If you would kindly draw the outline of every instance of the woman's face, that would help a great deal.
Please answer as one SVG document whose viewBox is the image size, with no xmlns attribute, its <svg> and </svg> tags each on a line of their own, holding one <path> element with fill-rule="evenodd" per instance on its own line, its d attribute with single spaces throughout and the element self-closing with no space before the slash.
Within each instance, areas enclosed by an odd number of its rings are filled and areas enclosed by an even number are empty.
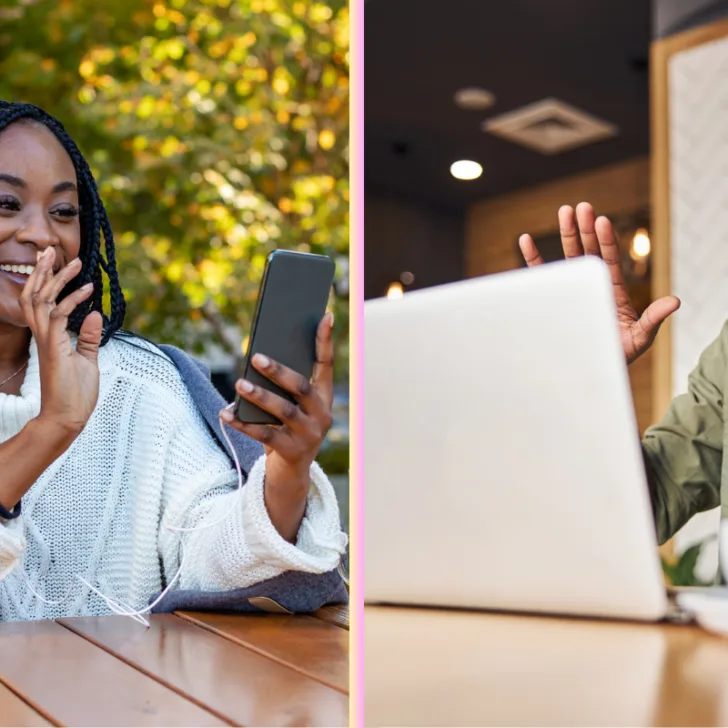
<svg viewBox="0 0 728 728">
<path fill-rule="evenodd" d="M 53 133 L 44 127 L 26 123 L 15 123 L 0 134 L 0 325 L 27 326 L 19 304 L 19 298 L 30 271 L 27 266 L 34 267 L 39 252 L 51 246 L 55 252 L 54 273 L 79 255 L 80 246 L 79 205 L 76 174 L 72 161 Z"/>
</svg>

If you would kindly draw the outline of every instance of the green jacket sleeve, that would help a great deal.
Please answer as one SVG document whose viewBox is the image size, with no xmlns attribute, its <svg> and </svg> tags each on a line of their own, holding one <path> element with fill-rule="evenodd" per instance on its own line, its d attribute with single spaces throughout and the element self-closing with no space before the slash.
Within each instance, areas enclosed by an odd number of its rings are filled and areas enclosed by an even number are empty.
<svg viewBox="0 0 728 728">
<path fill-rule="evenodd" d="M 642 444 L 659 543 L 664 543 L 673 535 L 696 513 L 712 509 L 721 505 L 721 478 L 724 422 L 723 411 L 724 380 L 728 363 L 728 324 L 725 324 L 720 335 L 703 353 L 697 366 L 688 378 L 688 391 L 673 400 L 661 422 L 647 430 Z"/>
</svg>

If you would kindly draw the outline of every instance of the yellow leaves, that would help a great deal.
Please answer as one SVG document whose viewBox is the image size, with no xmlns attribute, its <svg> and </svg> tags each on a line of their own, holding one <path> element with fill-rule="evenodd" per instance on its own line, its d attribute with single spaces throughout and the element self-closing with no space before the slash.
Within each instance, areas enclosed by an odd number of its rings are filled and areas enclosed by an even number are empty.
<svg viewBox="0 0 728 728">
<path fill-rule="evenodd" d="M 319 146 L 323 149 L 328 151 L 328 150 L 332 149 L 336 141 L 336 137 L 332 131 L 327 129 L 323 129 L 319 134 L 318 139 Z"/>
<path fill-rule="evenodd" d="M 238 43 L 243 47 L 247 49 L 255 44 L 257 40 L 256 34 L 252 31 L 248 31 L 242 36 L 238 39 Z"/>
<path fill-rule="evenodd" d="M 281 124 L 288 124 L 290 120 L 290 114 L 285 110 L 279 110 L 276 115 L 277 121 Z"/>
<path fill-rule="evenodd" d="M 324 71 L 322 75 L 321 82 L 324 88 L 333 88 L 337 83 L 338 79 L 338 75 L 336 69 L 331 66 L 327 66 Z"/>
<path fill-rule="evenodd" d="M 279 210 L 285 214 L 291 214 L 293 207 L 292 201 L 288 198 L 281 198 L 278 202 L 278 206 Z"/>
<path fill-rule="evenodd" d="M 179 282 L 182 277 L 183 271 L 183 264 L 181 260 L 174 260 L 166 267 L 165 272 L 167 279 L 174 283 Z"/>
<path fill-rule="evenodd" d="M 178 60 L 181 59 L 185 52 L 186 48 L 182 40 L 178 38 L 168 39 L 166 43 L 166 51 L 168 56 L 174 60 Z"/>
<path fill-rule="evenodd" d="M 148 140 L 144 137 L 139 135 L 134 138 L 132 142 L 132 148 L 136 151 L 144 151 L 148 146 Z"/>
<path fill-rule="evenodd" d="M 181 142 L 173 136 L 168 136 L 161 145 L 160 149 L 160 153 L 163 158 L 169 158 L 180 152 L 182 148 Z"/>
<path fill-rule="evenodd" d="M 215 261 L 207 259 L 202 261 L 198 267 L 202 283 L 208 291 L 215 293 L 219 292 L 222 288 L 227 278 L 232 272 L 232 268 L 229 263 L 222 261 Z"/>
<path fill-rule="evenodd" d="M 240 79 L 235 85 L 235 89 L 237 94 L 242 97 L 246 96 L 250 94 L 252 90 L 252 84 L 248 81 Z"/>
<path fill-rule="evenodd" d="M 78 93 L 78 97 L 79 101 L 83 104 L 88 104 L 92 102 L 96 97 L 96 91 L 93 87 L 89 86 L 83 86 Z"/>
<path fill-rule="evenodd" d="M 167 18 L 173 23 L 179 26 L 184 25 L 186 21 L 185 16 L 181 13 L 177 11 L 172 9 L 167 9 Z"/>
<path fill-rule="evenodd" d="M 332 18 L 333 13 L 332 9 L 328 6 L 321 3 L 315 3 L 310 6 L 309 15 L 310 20 L 314 23 L 322 23 L 327 21 Z"/>
<path fill-rule="evenodd" d="M 295 15 L 300 18 L 305 17 L 307 9 L 307 4 L 303 2 L 294 2 L 292 10 Z"/>
<path fill-rule="evenodd" d="M 211 88 L 211 84 L 209 80 L 203 78 L 196 83 L 195 88 L 200 94 L 204 95 L 209 94 Z"/>
<path fill-rule="evenodd" d="M 135 232 L 131 231 L 125 231 L 121 236 L 117 238 L 123 247 L 128 247 L 132 246 L 136 244 L 137 236 Z"/>
<path fill-rule="evenodd" d="M 136 111 L 137 117 L 141 119 L 149 118 L 154 112 L 156 103 L 154 97 L 146 94 L 138 105 Z"/>
<path fill-rule="evenodd" d="M 79 73 L 84 79 L 88 79 L 93 76 L 96 70 L 96 64 L 92 60 L 88 59 L 84 59 L 79 66 Z"/>
<path fill-rule="evenodd" d="M 220 81 L 215 84 L 213 91 L 215 96 L 221 97 L 226 95 L 228 91 L 228 85 L 224 82 Z"/>
<path fill-rule="evenodd" d="M 184 77 L 185 82 L 190 85 L 194 85 L 199 82 L 201 77 L 199 72 L 193 70 L 189 70 L 185 72 Z"/>
<path fill-rule="evenodd" d="M 153 7 L 153 12 L 156 18 L 160 18 L 165 17 L 166 11 L 165 5 L 161 2 L 157 2 Z"/>
<path fill-rule="evenodd" d="M 283 13 L 277 12 L 271 13 L 271 21 L 277 26 L 283 28 L 288 28 L 291 26 L 292 22 L 291 18 L 287 15 Z"/>
<path fill-rule="evenodd" d="M 228 52 L 230 45 L 229 41 L 225 40 L 226 41 L 219 41 L 214 43 L 209 46 L 208 51 L 211 58 L 216 59 L 220 58 Z"/>
<path fill-rule="evenodd" d="M 272 85 L 273 90 L 280 95 L 285 95 L 289 92 L 290 88 L 289 82 L 284 78 L 278 77 L 273 80 Z"/>
<path fill-rule="evenodd" d="M 343 103 L 341 98 L 337 96 L 333 96 L 328 102 L 325 107 L 327 114 L 332 115 L 336 114 L 341 108 Z"/>
</svg>

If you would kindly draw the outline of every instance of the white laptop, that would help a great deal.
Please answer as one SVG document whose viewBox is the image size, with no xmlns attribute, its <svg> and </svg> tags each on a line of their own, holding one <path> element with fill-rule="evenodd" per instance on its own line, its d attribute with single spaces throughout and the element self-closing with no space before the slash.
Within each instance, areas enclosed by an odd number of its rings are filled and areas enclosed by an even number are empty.
<svg viewBox="0 0 728 728">
<path fill-rule="evenodd" d="M 365 602 L 454 607 L 649 620 L 665 618 L 668 608 L 627 371 L 619 337 L 610 278 L 604 262 L 588 257 L 410 293 L 400 300 L 377 300 L 365 303 Z"/>
</svg>

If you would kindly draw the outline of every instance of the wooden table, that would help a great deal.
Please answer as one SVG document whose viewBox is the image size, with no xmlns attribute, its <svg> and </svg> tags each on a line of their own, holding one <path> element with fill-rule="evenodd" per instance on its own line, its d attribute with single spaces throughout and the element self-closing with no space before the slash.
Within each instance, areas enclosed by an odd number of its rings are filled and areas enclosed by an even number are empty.
<svg viewBox="0 0 728 728">
<path fill-rule="evenodd" d="M 369 608 L 365 609 L 365 717 L 367 726 L 728 726 L 728 640 L 690 626 L 654 625 L 428 610 Z"/>
<path fill-rule="evenodd" d="M 0 726 L 344 726 L 348 724 L 348 622 L 345 608 L 326 609 L 314 616 L 260 615 L 222 615 L 195 613 L 151 616 L 149 629 L 126 617 L 77 618 L 54 621 L 0 623 Z"/>
</svg>

